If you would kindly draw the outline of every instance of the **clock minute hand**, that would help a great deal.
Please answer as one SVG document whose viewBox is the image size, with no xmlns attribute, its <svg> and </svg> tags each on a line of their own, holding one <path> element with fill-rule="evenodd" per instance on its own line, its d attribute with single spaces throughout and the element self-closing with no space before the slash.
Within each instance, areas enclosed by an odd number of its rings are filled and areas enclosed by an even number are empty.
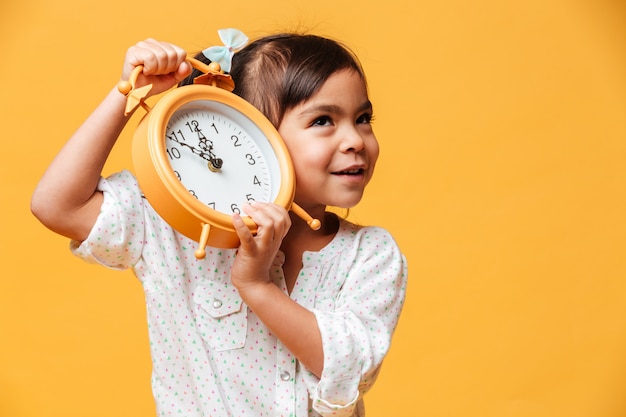
<svg viewBox="0 0 626 417">
<path fill-rule="evenodd" d="M 173 140 L 176 142 L 180 145 L 186 147 L 192 151 L 192 153 L 193 153 L 209 161 L 211 157 L 209 154 L 202 151 L 186 143 L 177 140 Z"/>
<path fill-rule="evenodd" d="M 169 138 L 172 140 L 182 146 L 190 149 L 192 153 L 201 157 L 208 162 L 208 167 L 211 171 L 216 172 L 221 168 L 222 164 L 222 160 L 219 158 L 215 158 L 209 150 L 209 153 L 205 152 L 190 145 L 175 138 Z"/>
</svg>

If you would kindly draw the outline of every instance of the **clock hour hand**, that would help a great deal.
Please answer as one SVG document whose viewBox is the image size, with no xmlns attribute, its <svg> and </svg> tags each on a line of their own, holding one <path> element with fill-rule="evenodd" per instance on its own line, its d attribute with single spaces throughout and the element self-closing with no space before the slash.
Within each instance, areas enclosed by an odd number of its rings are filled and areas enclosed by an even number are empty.
<svg viewBox="0 0 626 417">
<path fill-rule="evenodd" d="M 211 171 L 215 172 L 220 170 L 223 164 L 223 160 L 221 158 L 217 158 L 213 152 L 213 143 L 209 140 L 199 131 L 199 142 L 200 148 L 209 153 L 210 158 L 208 163 L 208 167 Z"/>
</svg>

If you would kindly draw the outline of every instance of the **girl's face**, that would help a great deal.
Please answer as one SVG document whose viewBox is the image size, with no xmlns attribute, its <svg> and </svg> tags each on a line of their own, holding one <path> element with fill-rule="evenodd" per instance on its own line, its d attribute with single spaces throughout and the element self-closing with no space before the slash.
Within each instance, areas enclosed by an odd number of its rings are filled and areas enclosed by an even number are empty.
<svg viewBox="0 0 626 417">
<path fill-rule="evenodd" d="M 292 158 L 296 174 L 296 191 L 295 202 L 304 207 L 322 206 L 353 207 L 361 200 L 365 187 L 371 179 L 379 152 L 379 146 L 372 129 L 372 105 L 368 98 L 365 83 L 359 74 L 352 70 L 342 70 L 332 75 L 312 97 L 286 112 L 278 130 L 284 140 Z"/>
</svg>

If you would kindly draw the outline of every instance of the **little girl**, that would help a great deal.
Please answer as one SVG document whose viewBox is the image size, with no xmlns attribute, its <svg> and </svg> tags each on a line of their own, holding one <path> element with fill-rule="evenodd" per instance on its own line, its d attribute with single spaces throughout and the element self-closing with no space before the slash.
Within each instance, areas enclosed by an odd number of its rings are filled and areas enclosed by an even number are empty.
<svg viewBox="0 0 626 417">
<path fill-rule="evenodd" d="M 129 117 L 124 115 L 126 99 L 115 87 L 64 146 L 45 173 L 32 196 L 32 212 L 50 229 L 71 239 L 71 250 L 83 259 L 116 269 L 131 268 L 144 286 L 153 364 L 152 386 L 159 416 L 364 416 L 363 397 L 375 381 L 389 346 L 404 301 L 407 272 L 405 259 L 390 234 L 381 228 L 357 226 L 327 211 L 327 206 L 350 208 L 357 204 L 372 176 L 379 150 L 372 128 L 372 110 L 362 69 L 356 58 L 337 42 L 313 35 L 281 34 L 258 39 L 233 55 L 228 55 L 224 65 L 236 83 L 234 92 L 259 108 L 278 129 L 294 162 L 297 188 L 294 201 L 323 224 L 316 232 L 297 216 L 270 202 L 244 206 L 244 211 L 258 226 L 258 233 L 253 236 L 237 213 L 231 219 L 241 243 L 237 249 L 208 249 L 205 259 L 195 259 L 195 244 L 163 221 L 144 198 L 134 176 L 126 170 L 102 179 L 102 167 Z M 178 83 L 189 84 L 195 77 L 184 50 L 174 45 L 149 39 L 128 48 L 121 77 L 126 81 L 135 66 L 144 65 L 136 86 L 153 83 L 151 94 L 161 93 Z M 210 63 L 201 52 L 197 58 Z"/>
</svg>

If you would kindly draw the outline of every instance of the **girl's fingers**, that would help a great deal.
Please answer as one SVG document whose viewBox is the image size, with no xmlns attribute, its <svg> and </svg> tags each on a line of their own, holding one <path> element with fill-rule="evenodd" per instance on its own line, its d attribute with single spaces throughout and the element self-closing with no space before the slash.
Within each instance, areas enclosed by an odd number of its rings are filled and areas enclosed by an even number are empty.
<svg viewBox="0 0 626 417">
<path fill-rule="evenodd" d="M 249 246 L 253 239 L 253 236 L 246 224 L 244 222 L 240 215 L 235 213 L 232 217 L 232 220 L 235 231 L 242 245 Z"/>
<path fill-rule="evenodd" d="M 269 271 L 286 233 L 290 226 L 290 219 L 284 208 L 268 203 L 255 203 L 251 205 L 247 204 L 243 206 L 244 212 L 257 224 L 257 233 L 254 237 L 239 214 L 234 214 L 232 218 L 233 225 L 240 240 L 240 245 L 231 272 L 231 278 L 235 286 L 239 288 L 245 285 L 269 281 Z"/>
<path fill-rule="evenodd" d="M 290 219 L 285 209 L 274 204 L 266 203 L 256 203 L 252 204 L 247 204 L 244 206 L 244 210 L 258 226 L 257 237 L 268 239 L 279 239 L 282 241 L 291 224 Z"/>
<path fill-rule="evenodd" d="M 184 49 L 170 43 L 157 41 L 153 39 L 146 39 L 129 48 L 127 52 L 122 73 L 122 80 L 128 81 L 131 74 L 135 67 L 142 65 L 143 70 L 136 82 L 136 87 L 140 87 L 148 84 L 153 84 L 149 94 L 152 95 L 165 91 L 178 83 L 190 74 L 192 70 L 191 66 L 186 60 L 187 55 Z"/>
<path fill-rule="evenodd" d="M 179 72 L 179 68 L 186 58 L 186 52 L 181 48 L 175 45 L 150 39 L 139 42 L 128 50 L 127 57 L 127 63 L 131 69 L 138 65 L 143 65 L 143 75 L 161 75 Z"/>
<path fill-rule="evenodd" d="M 181 63 L 185 59 L 186 55 L 183 49 L 174 45 L 164 42 L 160 42 L 153 39 L 148 39 L 140 44 L 148 51 L 147 60 L 144 66 L 144 75 L 157 74 L 166 74 L 176 72 Z"/>
</svg>

